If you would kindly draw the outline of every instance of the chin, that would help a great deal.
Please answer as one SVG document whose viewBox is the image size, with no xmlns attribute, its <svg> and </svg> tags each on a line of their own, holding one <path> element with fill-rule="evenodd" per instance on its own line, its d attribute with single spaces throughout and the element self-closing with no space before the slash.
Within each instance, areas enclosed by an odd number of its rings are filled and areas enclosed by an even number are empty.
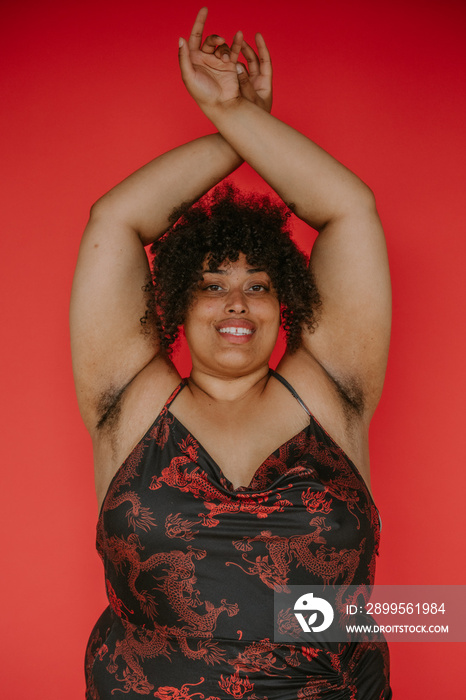
<svg viewBox="0 0 466 700">
<path fill-rule="evenodd" d="M 268 365 L 271 354 L 263 354 L 260 356 L 248 356 L 240 350 L 231 348 L 214 356 L 209 356 L 207 361 L 196 362 L 193 358 L 193 366 L 197 365 L 198 368 L 201 368 L 210 373 L 221 374 L 226 374 L 232 378 L 255 372 L 261 368 Z"/>
</svg>

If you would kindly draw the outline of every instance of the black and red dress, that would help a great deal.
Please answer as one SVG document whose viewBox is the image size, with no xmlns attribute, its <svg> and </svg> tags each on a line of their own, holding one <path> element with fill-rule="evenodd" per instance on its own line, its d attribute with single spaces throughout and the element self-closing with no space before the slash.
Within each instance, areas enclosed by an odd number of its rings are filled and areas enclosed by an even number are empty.
<svg viewBox="0 0 466 700">
<path fill-rule="evenodd" d="M 92 631 L 86 654 L 87 700 L 108 700 L 122 695 L 134 700 L 147 696 L 167 700 L 385 700 L 391 697 L 386 643 L 342 643 L 334 647 L 322 648 L 273 642 L 274 591 L 287 591 L 289 586 L 317 584 L 336 585 L 373 584 L 379 536 L 379 516 L 364 481 L 351 461 L 315 420 L 289 384 L 275 372 L 311 417 L 308 425 L 269 456 L 257 470 L 249 486 L 235 489 L 208 453 L 170 411 L 170 405 L 186 383 L 185 379 L 174 391 L 149 430 L 120 467 L 107 492 L 97 525 L 97 547 L 104 564 L 109 604 Z"/>
</svg>

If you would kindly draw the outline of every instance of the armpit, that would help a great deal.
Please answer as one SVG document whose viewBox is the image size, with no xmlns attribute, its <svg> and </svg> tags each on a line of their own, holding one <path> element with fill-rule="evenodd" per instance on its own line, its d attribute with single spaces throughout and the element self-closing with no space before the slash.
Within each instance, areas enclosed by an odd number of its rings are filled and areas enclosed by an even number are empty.
<svg viewBox="0 0 466 700">
<path fill-rule="evenodd" d="M 119 389 L 112 388 L 100 395 L 97 406 L 97 414 L 99 417 L 96 427 L 98 431 L 107 430 L 111 430 L 117 424 L 121 409 L 121 405 L 122 397 L 126 388 L 126 386 Z"/>
<path fill-rule="evenodd" d="M 345 380 L 337 379 L 329 374 L 328 374 L 344 404 L 345 412 L 350 414 L 352 418 L 353 415 L 361 416 L 364 412 L 366 405 L 364 393 L 360 383 L 354 378 Z"/>
</svg>

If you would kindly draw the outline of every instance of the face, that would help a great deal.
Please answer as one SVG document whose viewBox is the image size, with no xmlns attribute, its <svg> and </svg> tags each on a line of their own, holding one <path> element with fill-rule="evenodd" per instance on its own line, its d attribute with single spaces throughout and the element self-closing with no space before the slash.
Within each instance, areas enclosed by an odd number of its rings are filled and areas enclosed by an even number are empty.
<svg viewBox="0 0 466 700">
<path fill-rule="evenodd" d="M 267 364 L 276 342 L 280 325 L 280 304 L 267 272 L 248 265 L 245 255 L 241 253 L 237 261 L 223 263 L 216 271 L 207 271 L 205 263 L 203 277 L 194 295 L 194 299 L 186 318 L 184 328 L 194 367 L 217 375 L 238 376 L 254 371 Z"/>
</svg>

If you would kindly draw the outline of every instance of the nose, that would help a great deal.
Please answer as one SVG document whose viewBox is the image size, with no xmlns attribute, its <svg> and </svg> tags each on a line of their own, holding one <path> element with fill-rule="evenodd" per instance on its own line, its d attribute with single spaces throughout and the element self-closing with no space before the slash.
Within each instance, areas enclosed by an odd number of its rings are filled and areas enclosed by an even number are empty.
<svg viewBox="0 0 466 700">
<path fill-rule="evenodd" d="M 237 314 L 242 314 L 246 313 L 248 309 L 246 297 L 241 290 L 231 290 L 227 297 L 225 307 L 226 312 L 230 314 L 236 313 Z"/>
</svg>

